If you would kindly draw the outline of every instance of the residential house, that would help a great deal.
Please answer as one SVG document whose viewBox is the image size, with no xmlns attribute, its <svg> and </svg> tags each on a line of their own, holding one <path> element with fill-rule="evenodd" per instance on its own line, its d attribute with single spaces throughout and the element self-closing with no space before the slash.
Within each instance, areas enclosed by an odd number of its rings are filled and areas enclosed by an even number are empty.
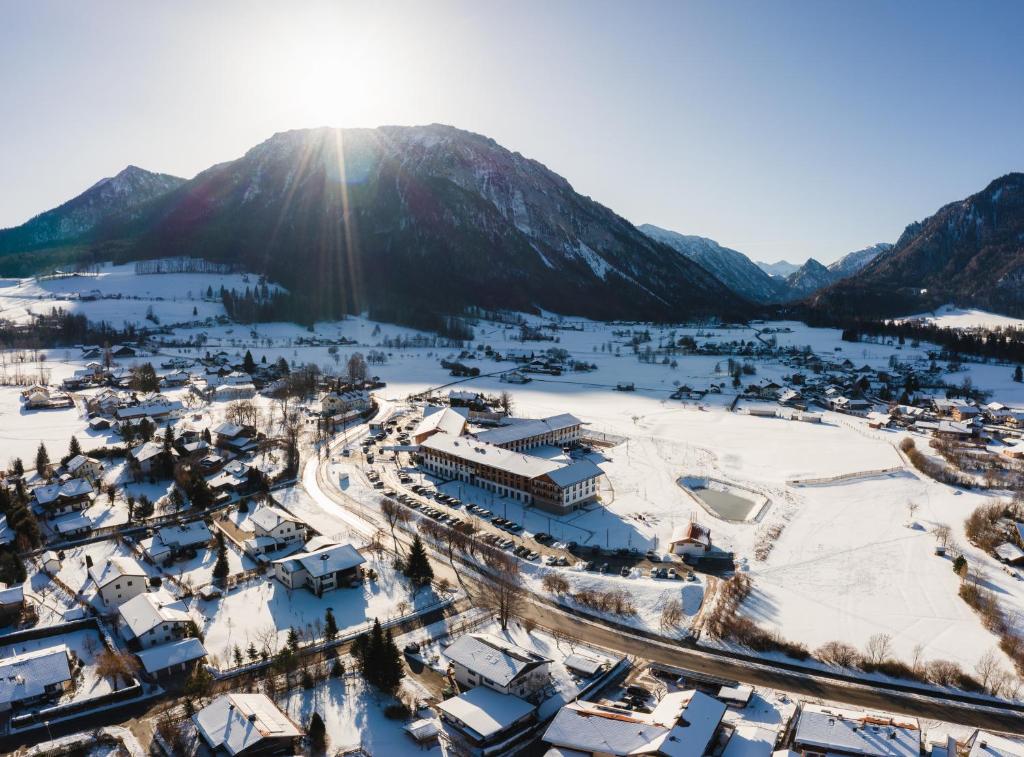
<svg viewBox="0 0 1024 757">
<path fill-rule="evenodd" d="M 704 556 L 712 547 L 710 530 L 693 520 L 674 528 L 669 544 L 670 552 L 679 556 L 698 558 Z"/>
<path fill-rule="evenodd" d="M 208 654 L 200 638 L 189 637 L 141 650 L 136 654 L 145 672 L 157 679 L 169 678 L 178 681 L 187 679 L 192 671 Z"/>
<path fill-rule="evenodd" d="M 327 416 L 335 416 L 340 414 L 359 413 L 366 411 L 371 405 L 369 394 L 366 390 L 333 391 L 324 393 L 320 397 L 321 414 Z"/>
<path fill-rule="evenodd" d="M 178 640 L 187 636 L 190 626 L 194 622 L 184 603 L 171 595 L 163 588 L 155 592 L 141 593 L 122 603 L 118 608 L 123 634 L 133 649 L 144 649 Z"/>
<path fill-rule="evenodd" d="M 444 649 L 444 655 L 449 661 L 449 672 L 462 689 L 483 686 L 503 694 L 511 694 L 521 698 L 530 699 L 549 683 L 551 660 L 535 652 L 516 645 L 490 634 L 465 634 Z"/>
<path fill-rule="evenodd" d="M 583 701 L 571 702 L 560 709 L 543 735 L 543 741 L 560 752 L 598 757 L 648 754 L 669 757 L 699 757 L 710 752 L 719 733 L 727 705 L 710 696 L 695 690 L 668 692 L 649 713 L 645 713 Z"/>
<path fill-rule="evenodd" d="M 24 596 L 24 584 L 18 584 L 9 587 L 7 584 L 0 582 L 0 626 L 7 626 L 16 622 L 19 618 L 25 605 Z"/>
<path fill-rule="evenodd" d="M 260 506 L 246 518 L 241 527 L 254 535 L 245 542 L 245 549 L 254 555 L 262 555 L 288 548 L 295 548 L 305 541 L 306 530 L 304 522 L 276 506 Z"/>
<path fill-rule="evenodd" d="M 247 452 L 255 450 L 257 445 L 255 429 L 251 426 L 245 426 L 224 422 L 213 429 L 213 441 L 215 446 L 239 453 Z"/>
<path fill-rule="evenodd" d="M 536 722 L 536 706 L 511 694 L 503 694 L 481 685 L 466 692 L 443 701 L 436 706 L 444 727 L 443 738 L 453 746 L 452 752 L 483 757 L 504 754 L 513 746 L 526 740 L 532 733 L 532 727 Z"/>
<path fill-rule="evenodd" d="M 115 556 L 99 562 L 88 569 L 89 576 L 97 587 L 97 592 L 106 607 L 113 609 L 132 598 L 146 591 L 148 577 L 142 566 L 134 558 Z"/>
<path fill-rule="evenodd" d="M 131 450 L 130 455 L 134 462 L 138 473 L 144 476 L 158 475 L 162 470 L 165 463 L 165 450 L 162 442 L 156 441 L 149 441 L 137 446 Z"/>
<path fill-rule="evenodd" d="M 328 546 L 314 551 L 300 553 L 274 561 L 275 577 L 289 589 L 306 588 L 318 596 L 333 589 L 352 586 L 362 580 L 361 564 L 365 563 L 365 559 L 356 548 L 349 544 Z"/>
<path fill-rule="evenodd" d="M 139 544 L 145 557 L 156 565 L 167 565 L 179 559 L 193 555 L 199 550 L 207 546 L 212 541 L 212 535 L 204 520 L 196 520 L 188 523 L 163 526 L 153 536 L 140 540 Z"/>
<path fill-rule="evenodd" d="M 974 732 L 966 742 L 967 757 L 1024 757 L 1024 738 L 996 734 L 978 729 Z M 950 753 L 947 748 L 948 757 L 956 757 L 957 751 Z"/>
<path fill-rule="evenodd" d="M 254 470 L 239 460 L 234 460 L 223 465 L 217 473 L 207 480 L 210 489 L 219 499 L 227 497 L 233 493 L 244 494 L 253 489 Z"/>
<path fill-rule="evenodd" d="M 874 713 L 858 712 L 805 704 L 798 717 L 793 740 L 793 750 L 806 755 L 858 755 L 862 757 L 918 757 L 921 749 L 921 732 L 916 719 L 907 718 L 898 720 L 893 717 Z"/>
<path fill-rule="evenodd" d="M 61 644 L 0 659 L 0 712 L 8 712 L 13 709 L 49 700 L 54 700 L 73 687 L 73 679 L 68 648 Z"/>
<path fill-rule="evenodd" d="M 304 736 L 303 731 L 264 694 L 234 692 L 221 695 L 191 717 L 198 732 L 211 750 L 218 754 L 226 754 L 232 757 L 249 757 L 253 755 L 290 755 L 296 753 L 299 739 Z"/>
<path fill-rule="evenodd" d="M 86 509 L 91 505 L 94 493 L 92 485 L 86 479 L 76 478 L 65 482 L 45 485 L 36 487 L 33 491 L 33 496 L 37 504 L 49 518 Z"/>
<path fill-rule="evenodd" d="M 74 478 L 82 478 L 94 484 L 98 481 L 102 474 L 103 466 L 101 462 L 82 454 L 79 454 L 68 461 L 65 467 L 66 472 Z"/>
</svg>

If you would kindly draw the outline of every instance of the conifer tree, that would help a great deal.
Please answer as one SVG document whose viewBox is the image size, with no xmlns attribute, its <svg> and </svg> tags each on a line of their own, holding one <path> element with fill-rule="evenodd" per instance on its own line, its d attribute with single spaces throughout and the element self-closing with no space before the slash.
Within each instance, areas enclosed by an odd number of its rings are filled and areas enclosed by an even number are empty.
<svg viewBox="0 0 1024 757">
<path fill-rule="evenodd" d="M 430 565 L 425 548 L 419 534 L 416 534 L 405 563 L 404 574 L 412 583 L 414 587 L 419 588 L 430 583 L 433 578 L 433 571 Z"/>
<path fill-rule="evenodd" d="M 39 476 L 43 477 L 47 476 L 50 465 L 50 459 L 45 444 L 40 442 L 36 455 L 36 471 Z"/>
<path fill-rule="evenodd" d="M 228 560 L 227 549 L 223 532 L 217 530 L 217 557 L 213 572 L 213 576 L 218 582 L 223 583 L 229 574 L 230 570 Z"/>
<path fill-rule="evenodd" d="M 82 453 L 81 447 L 76 437 L 72 435 L 69 442 L 69 448 L 68 453 L 69 459 L 76 457 Z"/>
</svg>

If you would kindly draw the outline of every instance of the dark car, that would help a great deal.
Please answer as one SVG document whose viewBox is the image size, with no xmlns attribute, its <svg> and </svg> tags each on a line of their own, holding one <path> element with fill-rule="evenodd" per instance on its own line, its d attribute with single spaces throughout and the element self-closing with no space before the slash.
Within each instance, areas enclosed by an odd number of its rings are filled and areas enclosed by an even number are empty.
<svg viewBox="0 0 1024 757">
<path fill-rule="evenodd" d="M 608 563 L 603 563 L 601 566 L 600 571 L 602 574 L 606 574 L 609 572 L 610 568 Z"/>
<path fill-rule="evenodd" d="M 420 651 L 420 645 L 415 642 L 410 642 L 404 646 L 403 651 L 406 654 L 418 654 Z"/>
<path fill-rule="evenodd" d="M 592 561 L 588 561 L 585 565 L 585 570 L 589 571 L 593 571 L 596 570 L 596 564 Z"/>
</svg>

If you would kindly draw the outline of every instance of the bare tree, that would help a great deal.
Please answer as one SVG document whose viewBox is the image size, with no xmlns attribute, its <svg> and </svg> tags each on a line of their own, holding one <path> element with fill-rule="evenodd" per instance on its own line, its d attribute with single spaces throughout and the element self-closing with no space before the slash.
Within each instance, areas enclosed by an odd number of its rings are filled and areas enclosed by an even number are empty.
<svg viewBox="0 0 1024 757">
<path fill-rule="evenodd" d="M 891 655 L 891 635 L 883 633 L 878 633 L 873 635 L 868 639 L 866 647 L 866 654 L 867 660 L 873 664 L 877 665 L 881 663 Z"/>
<path fill-rule="evenodd" d="M 228 422 L 238 425 L 256 427 L 259 418 L 260 410 L 254 401 L 250 399 L 239 399 L 229 403 L 225 413 L 225 417 Z"/>
<path fill-rule="evenodd" d="M 123 679 L 126 685 L 130 685 L 140 668 L 140 664 L 134 656 L 128 653 L 120 653 L 106 648 L 96 659 L 96 671 L 99 676 L 111 679 L 114 690 L 118 689 L 119 679 Z"/>
<path fill-rule="evenodd" d="M 662 610 L 660 620 L 660 625 L 662 632 L 669 632 L 678 628 L 682 621 L 683 617 L 683 607 L 681 601 L 677 598 L 671 598 L 664 603 Z"/>
<path fill-rule="evenodd" d="M 909 521 L 913 521 L 916 513 L 919 509 L 919 504 L 915 502 L 911 501 L 906 504 L 906 508 Z"/>
<path fill-rule="evenodd" d="M 519 614 L 523 604 L 523 588 L 518 564 L 514 557 L 494 549 L 485 549 L 482 554 L 489 569 L 482 584 L 479 598 L 482 606 L 497 615 L 501 629 L 506 631 L 510 619 Z"/>
<path fill-rule="evenodd" d="M 949 546 L 952 533 L 949 525 L 945 524 L 937 524 L 933 531 L 937 544 L 943 547 Z"/>
<path fill-rule="evenodd" d="M 911 667 L 915 675 L 922 676 L 924 671 L 924 662 L 923 658 L 924 646 L 919 643 L 914 646 L 912 651 L 911 662 Z"/>
<path fill-rule="evenodd" d="M 400 554 L 400 550 L 395 530 L 397 525 L 409 523 L 410 516 L 403 506 L 388 497 L 382 497 L 380 501 L 380 508 L 390 528 L 396 554 Z"/>
<path fill-rule="evenodd" d="M 994 694 L 995 692 L 991 690 L 991 685 L 998 675 L 1001 669 L 999 657 L 995 650 L 990 648 L 981 656 L 976 664 L 974 669 L 982 686 L 987 690 Z"/>
</svg>

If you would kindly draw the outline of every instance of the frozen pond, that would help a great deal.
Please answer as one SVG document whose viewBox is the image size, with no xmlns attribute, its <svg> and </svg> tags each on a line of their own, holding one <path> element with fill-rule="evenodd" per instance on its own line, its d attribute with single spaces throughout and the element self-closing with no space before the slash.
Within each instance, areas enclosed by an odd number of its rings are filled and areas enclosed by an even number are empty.
<svg viewBox="0 0 1024 757">
<path fill-rule="evenodd" d="M 693 489 L 695 495 L 701 499 L 711 510 L 724 519 L 738 521 L 744 521 L 753 515 L 757 505 L 752 499 L 745 498 L 733 493 L 704 488 Z"/>
</svg>

